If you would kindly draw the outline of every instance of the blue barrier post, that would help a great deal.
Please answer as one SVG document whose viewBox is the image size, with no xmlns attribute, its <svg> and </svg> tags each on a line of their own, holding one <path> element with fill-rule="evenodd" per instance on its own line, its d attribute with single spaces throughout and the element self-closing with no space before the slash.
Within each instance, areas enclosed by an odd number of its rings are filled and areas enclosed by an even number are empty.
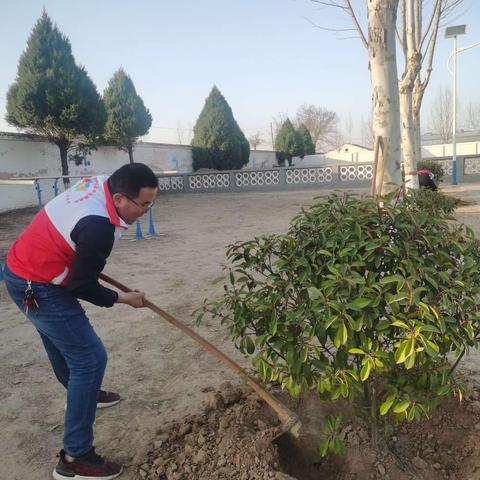
<svg viewBox="0 0 480 480">
<path fill-rule="evenodd" d="M 0 282 L 3 281 L 4 276 L 3 271 L 4 267 L 3 262 L 0 262 Z"/>
<path fill-rule="evenodd" d="M 37 192 L 38 202 L 39 209 L 42 209 L 42 201 L 41 192 L 42 192 L 39 181 L 38 179 L 35 179 L 35 188 Z"/>
<path fill-rule="evenodd" d="M 58 180 L 60 179 L 56 178 L 54 182 L 53 188 L 55 197 L 58 195 L 59 191 L 58 184 Z"/>
<path fill-rule="evenodd" d="M 152 208 L 150 208 L 149 213 L 149 234 L 150 236 L 154 236 L 156 232 L 155 231 L 153 220 Z"/>
<path fill-rule="evenodd" d="M 136 222 L 136 228 L 135 239 L 138 240 L 142 239 L 143 237 L 141 227 L 140 219 L 137 219 Z"/>
</svg>

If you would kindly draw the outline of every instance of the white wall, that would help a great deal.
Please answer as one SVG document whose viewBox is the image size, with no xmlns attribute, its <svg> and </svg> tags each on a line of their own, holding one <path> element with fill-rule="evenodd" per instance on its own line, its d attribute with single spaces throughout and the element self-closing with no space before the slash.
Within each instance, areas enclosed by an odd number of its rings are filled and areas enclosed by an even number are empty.
<svg viewBox="0 0 480 480">
<path fill-rule="evenodd" d="M 15 136 L 0 136 L 0 178 L 7 178 L 13 176 L 48 176 L 57 175 L 61 173 L 59 151 L 56 145 L 36 139 L 23 139 Z M 143 143 L 138 143 L 135 147 L 133 160 L 147 164 L 157 172 L 169 170 L 176 170 L 180 172 L 190 172 L 192 167 L 192 155 L 190 146 Z M 88 155 L 87 159 L 90 163 L 89 167 L 77 166 L 72 162 L 69 163 L 70 174 L 93 173 L 110 173 L 128 161 L 128 154 L 114 147 L 102 147 Z"/>
<path fill-rule="evenodd" d="M 346 143 L 338 148 L 325 153 L 325 156 L 330 159 L 347 161 L 354 162 L 373 162 L 373 158 L 374 154 L 373 150 L 368 149 L 364 147 L 353 144 Z"/>
<path fill-rule="evenodd" d="M 333 159 L 322 154 L 315 154 L 306 156 L 302 159 L 296 157 L 294 160 L 294 166 L 299 168 L 335 166 L 341 164 L 346 164 L 348 165 L 352 163 L 349 161 Z"/>
<path fill-rule="evenodd" d="M 11 135 L 4 133 L 0 133 L 0 211 L 31 206 L 37 204 L 37 193 L 32 185 L 9 185 L 1 184 L 1 180 L 13 177 L 36 177 L 55 176 L 61 174 L 59 149 L 56 145 L 37 139 L 33 139 L 27 136 Z M 149 143 L 137 143 L 134 152 L 134 160 L 148 165 L 157 173 L 169 171 L 177 171 L 181 173 L 192 172 L 192 150 L 190 146 Z M 86 157 L 86 165 L 75 166 L 74 162 L 69 162 L 69 171 L 71 175 L 110 173 L 129 161 L 128 154 L 114 147 L 101 147 Z M 254 169 L 271 168 L 276 162 L 275 153 L 270 151 L 251 151 L 250 160 L 244 169 Z M 42 199 L 44 203 L 54 197 L 53 180 L 42 180 L 40 184 L 42 191 Z M 63 184 L 60 180 L 59 187 L 63 191 Z"/>
<path fill-rule="evenodd" d="M 60 166 L 59 151 L 56 145 L 40 140 L 0 134 L 0 178 L 9 178 L 13 176 L 50 176 L 59 175 L 61 171 Z M 181 173 L 192 172 L 192 151 L 191 146 L 150 143 L 139 143 L 135 145 L 134 160 L 148 165 L 156 172 L 170 171 L 175 170 Z M 70 174 L 109 173 L 129 161 L 128 154 L 114 147 L 102 147 L 87 156 L 88 166 L 76 166 L 73 162 L 69 163 Z M 250 151 L 250 162 L 243 168 L 248 169 L 271 168 L 276 162 L 275 153 L 271 151 L 258 151 Z"/>
<path fill-rule="evenodd" d="M 253 150 L 250 152 L 249 163 L 243 168 L 246 169 L 252 170 L 265 169 L 269 169 L 278 164 L 277 163 L 275 152 L 271 151 L 257 150 Z"/>
<path fill-rule="evenodd" d="M 428 145 L 422 146 L 422 157 L 445 157 L 452 156 L 452 144 L 439 144 L 435 145 Z M 467 142 L 463 143 L 456 143 L 456 155 L 476 155 L 480 154 L 480 142 Z"/>
<path fill-rule="evenodd" d="M 358 146 L 346 144 L 338 149 L 325 153 L 326 158 L 350 161 L 367 162 L 373 162 L 374 154 L 373 150 L 365 150 Z M 422 156 L 425 158 L 447 157 L 452 156 L 452 144 L 422 145 Z M 476 155 L 480 154 L 480 142 L 464 142 L 462 143 L 457 143 L 456 150 L 457 155 Z M 348 151 L 344 150 L 348 147 Z"/>
<path fill-rule="evenodd" d="M 29 207 L 34 205 L 37 203 L 35 190 L 32 181 L 32 185 L 2 185 L 0 182 L 0 212 L 20 208 Z M 46 196 L 49 198 L 54 194 Z"/>
<path fill-rule="evenodd" d="M 9 185 L 1 184 L 1 180 L 13 177 L 38 177 L 61 175 L 59 151 L 56 145 L 40 140 L 23 136 L 0 133 L 0 211 L 36 205 L 38 196 L 32 185 Z M 149 143 L 145 142 L 136 144 L 134 152 L 134 160 L 147 164 L 156 172 L 175 171 L 187 173 L 192 171 L 192 151 L 191 146 Z M 110 173 L 128 161 L 128 155 L 114 147 L 102 147 L 87 156 L 88 165 L 76 166 L 73 162 L 69 163 L 70 175 Z M 352 160 L 352 153 L 358 162 L 373 162 L 373 152 L 354 145 L 348 145 L 350 151 L 337 154 L 330 152 L 326 155 L 316 155 L 308 156 L 303 159 L 295 158 L 293 163 L 298 167 L 318 167 Z M 250 152 L 250 161 L 243 169 L 269 169 L 277 164 L 274 151 L 258 150 Z M 442 157 L 451 155 L 451 145 L 422 146 L 423 157 Z M 457 143 L 457 155 L 480 154 L 480 142 Z M 52 180 L 40 181 L 43 201 L 48 201 L 54 194 Z M 64 187 L 60 181 L 59 186 Z"/>
<path fill-rule="evenodd" d="M 0 135 L 0 180 L 13 177 L 54 176 L 61 174 L 59 148 L 55 145 L 41 140 L 9 135 Z M 180 172 L 189 172 L 192 168 L 192 152 L 189 146 L 140 143 L 135 146 L 134 155 L 135 161 L 147 164 L 156 172 L 176 170 Z M 88 165 L 76 166 L 74 162 L 69 162 L 69 171 L 71 175 L 110 173 L 129 161 L 127 153 L 121 151 L 114 147 L 101 147 L 86 157 Z M 31 206 L 37 204 L 37 195 L 33 186 L 23 185 L 19 186 L 0 184 L 0 211 Z M 47 201 L 54 197 L 53 180 L 40 181 L 43 202 Z M 64 190 L 61 180 L 58 185 Z"/>
</svg>

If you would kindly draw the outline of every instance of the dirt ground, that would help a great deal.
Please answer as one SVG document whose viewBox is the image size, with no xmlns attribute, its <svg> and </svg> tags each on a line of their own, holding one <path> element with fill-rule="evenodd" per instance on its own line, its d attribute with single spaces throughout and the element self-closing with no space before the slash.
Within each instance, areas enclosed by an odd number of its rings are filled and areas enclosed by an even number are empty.
<svg viewBox="0 0 480 480">
<path fill-rule="evenodd" d="M 342 401 L 322 402 L 313 394 L 289 405 L 300 415 L 303 424 L 298 437 L 283 433 L 272 413 L 253 393 L 242 392 L 227 382 L 218 391 L 210 392 L 202 414 L 190 415 L 159 430 L 153 440 L 147 460 L 139 468 L 138 479 L 157 480 L 228 480 L 232 479 L 245 480 L 320 480 L 480 480 L 480 465 L 478 435 L 480 424 L 480 406 L 478 392 L 472 390 L 460 406 L 456 399 L 447 400 L 434 413 L 431 419 L 411 424 L 393 426 L 393 432 L 380 438 L 378 448 L 372 448 L 368 428 L 358 417 L 357 407 Z M 342 429 L 340 434 L 347 451 L 341 455 L 331 455 L 323 459 L 318 456 L 318 439 L 326 415 L 342 413 Z M 274 391 L 277 396 L 284 397 L 280 391 Z"/>
<path fill-rule="evenodd" d="M 138 466 L 151 464 L 166 452 L 172 457 L 167 432 L 178 430 L 188 415 L 198 415 L 189 424 L 198 424 L 197 431 L 210 422 L 205 403 L 226 380 L 237 386 L 240 381 L 187 337 L 148 311 L 121 306 L 106 309 L 84 304 L 92 322 L 107 348 L 109 357 L 104 387 L 120 392 L 124 399 L 117 407 L 98 412 L 95 431 L 97 451 L 123 461 L 128 467 L 122 478 L 126 480 L 147 477 Z M 132 287 L 145 291 L 151 300 L 181 320 L 193 325 L 192 313 L 204 299 L 219 296 L 221 287 L 210 283 L 220 272 L 226 245 L 237 240 L 245 240 L 260 234 L 284 231 L 290 220 L 302 206 L 311 203 L 314 197 L 328 192 L 322 189 L 295 192 L 214 194 L 179 194 L 161 195 L 155 208 L 156 238 L 133 241 L 133 230 L 120 241 L 110 258 L 105 272 Z M 61 447 L 63 412 L 65 393 L 54 377 L 37 333 L 8 298 L 4 284 L 0 282 L 0 422 L 1 480 L 44 480 L 50 478 L 56 454 Z M 35 214 L 35 208 L 0 214 L 0 259 L 11 243 Z M 469 185 L 445 190 L 472 203 L 459 209 L 457 216 L 480 234 L 480 185 Z M 231 345 L 224 330 L 220 326 L 208 323 L 196 329 L 199 333 L 244 365 L 249 365 Z M 261 450 L 267 458 L 258 458 L 264 465 L 265 476 L 236 476 L 232 472 L 224 474 L 230 478 L 273 478 L 280 461 L 264 442 Z M 472 355 L 463 363 L 471 379 L 480 381 L 480 363 L 477 355 Z M 206 469 L 203 473 L 182 476 L 173 470 L 168 478 L 203 479 L 224 478 Z M 225 401 L 214 422 L 219 422 L 235 405 L 247 403 L 248 395 L 227 406 Z M 271 424 L 251 426 L 245 419 L 249 431 L 269 439 Z M 204 432 L 205 439 L 220 427 L 216 424 Z M 239 417 L 236 413 L 228 422 L 236 424 Z M 218 447 L 212 446 L 211 450 L 203 449 L 206 456 Z M 155 441 L 157 450 L 156 457 L 151 451 Z"/>
</svg>

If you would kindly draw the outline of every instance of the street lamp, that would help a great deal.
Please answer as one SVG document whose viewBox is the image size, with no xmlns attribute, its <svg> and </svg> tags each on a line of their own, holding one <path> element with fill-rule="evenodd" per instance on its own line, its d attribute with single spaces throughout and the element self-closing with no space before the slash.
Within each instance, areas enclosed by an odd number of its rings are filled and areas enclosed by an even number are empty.
<svg viewBox="0 0 480 480">
<path fill-rule="evenodd" d="M 466 33 L 466 25 L 455 26 L 447 27 L 445 31 L 445 38 L 454 38 L 454 48 L 452 53 L 449 58 L 448 63 L 453 55 L 453 72 L 448 68 L 453 77 L 452 114 L 452 185 L 457 185 L 456 162 L 456 90 L 456 56 L 457 54 L 474 47 L 480 45 L 480 41 L 469 46 L 457 49 L 457 36 L 462 35 Z"/>
<path fill-rule="evenodd" d="M 456 162 L 456 56 L 458 51 L 457 48 L 457 36 L 462 35 L 466 33 L 466 25 L 459 25 L 457 26 L 447 27 L 445 31 L 445 38 L 454 38 L 453 63 L 453 98 L 452 113 L 453 117 L 452 122 L 452 185 L 457 185 Z"/>
</svg>

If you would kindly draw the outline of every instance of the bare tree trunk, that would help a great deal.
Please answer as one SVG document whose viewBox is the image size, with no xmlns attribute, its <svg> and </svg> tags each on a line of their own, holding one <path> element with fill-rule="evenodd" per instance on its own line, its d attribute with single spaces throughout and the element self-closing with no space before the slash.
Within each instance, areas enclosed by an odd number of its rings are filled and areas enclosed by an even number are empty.
<svg viewBox="0 0 480 480">
<path fill-rule="evenodd" d="M 421 129 L 420 114 L 415 115 L 415 111 L 413 116 L 414 128 L 414 139 L 415 157 L 417 162 L 417 166 L 422 159 L 421 140 Z"/>
<path fill-rule="evenodd" d="M 421 58 L 420 63 L 420 67 L 415 78 L 413 91 L 412 102 L 415 142 L 415 156 L 417 164 L 421 160 L 422 156 L 421 151 L 421 139 L 420 112 L 424 93 L 429 83 L 433 67 L 433 61 L 440 22 L 443 16 L 448 15 L 448 10 L 453 11 L 461 2 L 461 0 L 435 0 L 430 18 L 426 24 L 424 34 L 422 31 L 423 1 L 417 0 L 415 34 L 416 32 L 416 49 Z M 422 64 L 425 68 L 425 76 L 422 82 L 421 75 Z"/>
<path fill-rule="evenodd" d="M 417 166 L 417 160 L 415 146 L 415 129 L 412 105 L 412 90 L 408 90 L 404 92 L 400 92 L 400 109 L 401 131 L 401 139 L 405 178 L 405 187 L 411 189 L 419 189 L 418 178 L 416 174 Z"/>
<path fill-rule="evenodd" d="M 415 146 L 417 162 L 421 160 L 422 156 L 421 151 L 421 133 L 420 112 L 425 88 L 418 74 L 415 80 L 413 93 L 412 100 L 412 105 L 414 124 L 415 142 Z"/>
<path fill-rule="evenodd" d="M 401 135 L 402 151 L 404 164 L 405 180 L 405 187 L 412 189 L 419 189 L 418 180 L 416 174 L 417 166 L 417 161 L 415 147 L 414 124 L 413 105 L 413 94 L 415 82 L 420 73 L 421 67 L 421 55 L 418 50 L 416 38 L 420 33 L 416 31 L 421 27 L 417 24 L 418 15 L 421 15 L 421 9 L 418 1 L 415 9 L 415 0 L 402 0 L 401 6 L 402 34 L 401 45 L 404 53 L 405 63 L 405 69 L 399 84 Z"/>
<path fill-rule="evenodd" d="M 70 145 L 66 138 L 55 143 L 59 146 L 61 161 L 61 165 L 62 175 L 65 176 L 69 175 L 68 156 L 68 150 Z M 63 181 L 65 190 L 70 187 L 70 178 L 63 178 Z"/>
<path fill-rule="evenodd" d="M 371 77 L 373 112 L 373 128 L 375 137 L 383 137 L 383 154 L 379 156 L 378 171 L 384 171 L 382 186 L 382 175 L 377 176 L 376 192 L 388 191 L 402 184 L 400 164 L 401 149 L 400 124 L 400 114 L 395 36 L 396 18 L 399 0 L 368 0 L 368 46 Z"/>
<path fill-rule="evenodd" d="M 133 154 L 133 146 L 130 142 L 127 147 L 127 150 L 129 155 L 129 159 L 130 163 L 134 163 Z"/>
<path fill-rule="evenodd" d="M 437 38 L 441 20 L 446 20 L 462 4 L 463 0 L 432 0 L 428 2 L 421 0 L 369 0 L 361 3 L 367 3 L 368 23 L 368 42 L 350 0 L 311 0 L 315 2 L 337 8 L 349 14 L 362 42 L 369 52 L 374 113 L 373 121 L 374 143 L 381 137 L 386 148 L 378 166 L 379 172 L 376 183 L 381 182 L 383 169 L 383 157 L 385 157 L 385 183 L 398 183 L 401 176 L 399 167 L 400 153 L 397 148 L 400 135 L 394 131 L 400 128 L 399 95 L 409 89 L 411 102 L 403 101 L 402 112 L 410 109 L 414 112 L 412 120 L 403 122 L 408 129 L 413 128 L 413 145 L 405 145 L 408 155 L 413 154 L 412 172 L 417 168 L 415 162 L 421 160 L 420 123 L 420 110 L 425 89 L 428 85 L 431 74 Z M 391 95 L 391 86 L 394 82 L 393 73 L 396 69 L 395 32 L 395 23 L 400 4 L 400 22 L 398 34 L 398 40 L 404 54 L 405 70 L 401 80 L 396 79 L 400 91 Z M 410 130 L 403 135 L 404 141 L 410 142 L 412 138 Z M 422 69 L 424 70 L 424 79 L 420 78 Z M 429 8 L 430 14 L 425 15 Z"/>
</svg>

